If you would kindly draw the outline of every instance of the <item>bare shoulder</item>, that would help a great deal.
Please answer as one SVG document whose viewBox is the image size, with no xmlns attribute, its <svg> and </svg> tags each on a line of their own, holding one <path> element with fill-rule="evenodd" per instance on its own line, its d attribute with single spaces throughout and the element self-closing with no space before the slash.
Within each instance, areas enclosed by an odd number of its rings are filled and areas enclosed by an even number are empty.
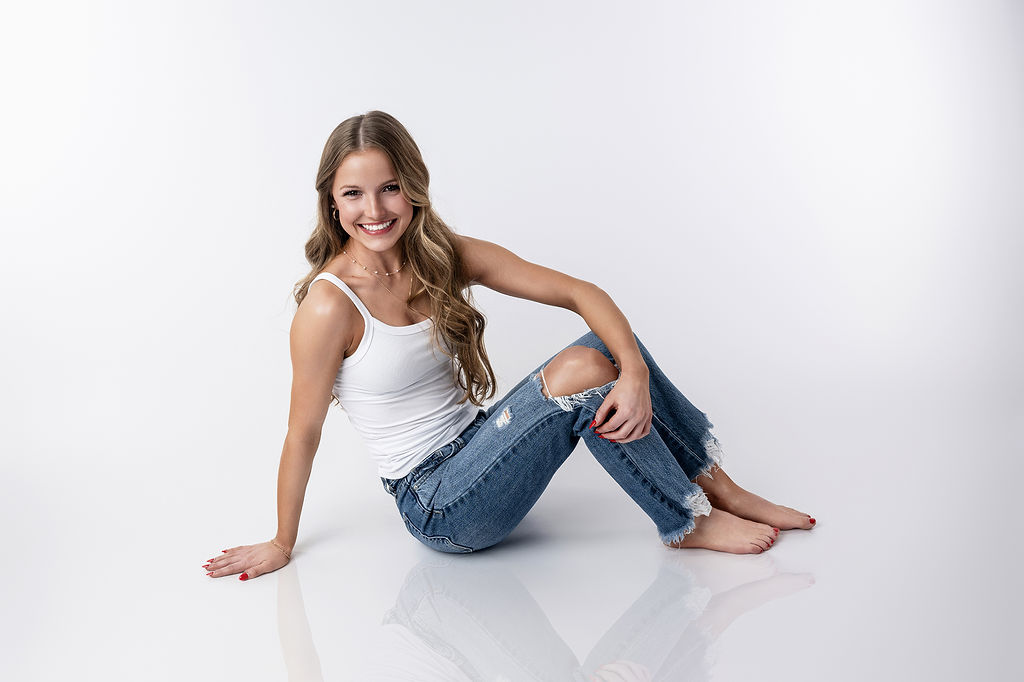
<svg viewBox="0 0 1024 682">
<path fill-rule="evenodd" d="M 456 244 L 466 272 L 467 280 L 471 283 L 483 283 L 487 278 L 487 273 L 510 259 L 518 259 L 516 255 L 509 250 L 494 243 L 464 235 L 456 235 Z"/>
<path fill-rule="evenodd" d="M 291 325 L 291 340 L 293 348 L 299 347 L 310 351 L 315 350 L 344 353 L 351 345 L 357 334 L 361 337 L 363 322 L 361 315 L 348 295 L 330 282 L 323 280 L 318 280 L 310 285 L 306 296 L 298 307 Z"/>
<path fill-rule="evenodd" d="M 314 435 L 320 433 L 330 402 L 333 386 L 344 358 L 357 333 L 361 335 L 363 323 L 359 312 L 346 294 L 328 281 L 318 280 L 310 285 L 293 318 L 290 333 L 290 348 L 292 363 L 292 385 L 289 418 L 289 432 Z"/>
<path fill-rule="evenodd" d="M 456 249 L 462 262 L 467 281 L 470 283 L 476 283 L 479 279 L 479 275 L 480 245 L 486 243 L 481 240 L 461 234 L 454 234 L 455 239 Z"/>
</svg>

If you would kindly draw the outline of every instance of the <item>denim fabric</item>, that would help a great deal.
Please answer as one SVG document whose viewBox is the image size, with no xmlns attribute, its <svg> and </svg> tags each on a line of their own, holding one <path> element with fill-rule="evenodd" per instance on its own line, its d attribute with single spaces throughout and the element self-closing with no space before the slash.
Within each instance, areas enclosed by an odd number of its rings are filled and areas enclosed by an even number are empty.
<svg viewBox="0 0 1024 682">
<path fill-rule="evenodd" d="M 453 441 L 435 451 L 401 480 L 382 479 L 385 489 L 395 497 L 399 511 L 410 533 L 429 547 L 446 553 L 472 552 L 502 541 L 525 516 L 581 438 L 602 466 L 653 521 L 663 542 L 674 542 L 694 528 L 694 514 L 707 514 L 710 508 L 701 487 L 690 481 L 720 462 L 721 451 L 706 414 L 698 409 L 670 382 L 637 337 L 638 346 L 649 369 L 653 412 L 652 429 L 646 437 L 627 443 L 613 443 L 594 434 L 588 427 L 615 381 L 556 401 L 543 396 L 539 371 L 551 361 L 543 363 L 487 410 L 480 410 L 476 420 Z M 614 363 L 613 357 L 598 336 L 591 331 L 571 344 L 598 349 Z"/>
</svg>

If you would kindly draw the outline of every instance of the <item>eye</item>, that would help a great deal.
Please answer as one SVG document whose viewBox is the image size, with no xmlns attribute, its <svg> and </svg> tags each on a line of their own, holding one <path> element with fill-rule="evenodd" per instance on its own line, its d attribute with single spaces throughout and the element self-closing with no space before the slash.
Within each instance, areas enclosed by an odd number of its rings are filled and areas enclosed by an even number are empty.
<svg viewBox="0 0 1024 682">
<path fill-rule="evenodd" d="M 399 191 L 400 189 L 399 185 L 395 184 L 390 184 L 386 186 L 385 186 L 384 190 L 386 191 L 395 192 Z"/>
<path fill-rule="evenodd" d="M 354 196 L 358 194 L 358 190 L 348 190 L 341 195 L 344 196 Z"/>
</svg>

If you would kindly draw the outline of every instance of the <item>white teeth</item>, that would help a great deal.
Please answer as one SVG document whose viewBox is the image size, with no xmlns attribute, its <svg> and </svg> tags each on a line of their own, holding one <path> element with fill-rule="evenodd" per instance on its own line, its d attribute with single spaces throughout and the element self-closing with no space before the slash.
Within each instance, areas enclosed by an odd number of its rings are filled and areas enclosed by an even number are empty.
<svg viewBox="0 0 1024 682">
<path fill-rule="evenodd" d="M 375 232 L 383 230 L 391 226 L 395 221 L 394 219 L 385 223 L 372 225 L 360 224 L 363 229 L 371 232 Z"/>
</svg>

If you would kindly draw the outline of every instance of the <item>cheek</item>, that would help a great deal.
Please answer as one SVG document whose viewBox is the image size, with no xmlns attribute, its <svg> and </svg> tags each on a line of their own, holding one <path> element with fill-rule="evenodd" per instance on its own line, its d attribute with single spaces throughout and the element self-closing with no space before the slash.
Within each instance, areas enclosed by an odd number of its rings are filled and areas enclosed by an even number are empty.
<svg viewBox="0 0 1024 682">
<path fill-rule="evenodd" d="M 358 207 L 352 206 L 352 202 L 344 202 L 337 204 L 341 221 L 344 224 L 351 224 L 360 215 L 360 211 Z"/>
<path fill-rule="evenodd" d="M 408 217 L 411 217 L 413 210 L 413 206 L 402 196 L 396 196 L 391 198 L 388 205 L 389 210 L 394 213 Z"/>
</svg>

